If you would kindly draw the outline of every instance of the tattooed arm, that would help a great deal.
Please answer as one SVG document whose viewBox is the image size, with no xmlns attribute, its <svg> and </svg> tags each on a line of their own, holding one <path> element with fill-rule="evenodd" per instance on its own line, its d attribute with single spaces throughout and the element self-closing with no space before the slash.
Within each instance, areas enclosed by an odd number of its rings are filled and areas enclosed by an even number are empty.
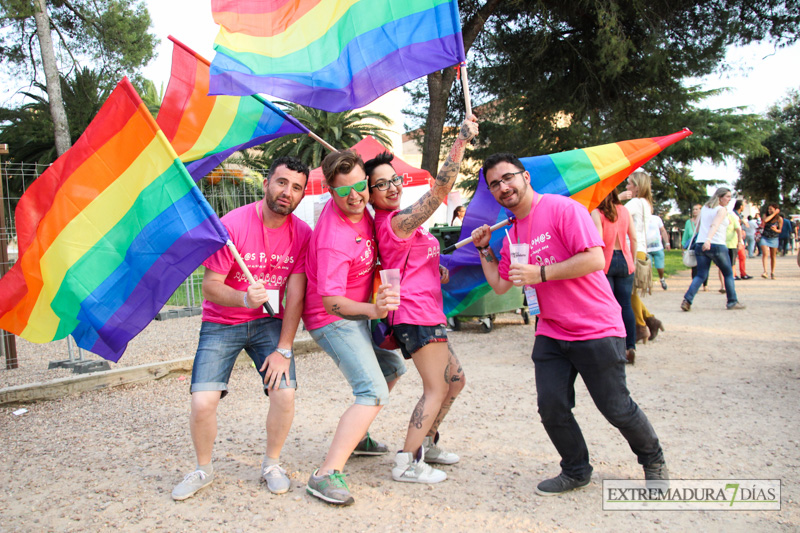
<svg viewBox="0 0 800 533">
<path fill-rule="evenodd" d="M 380 285 L 375 303 L 353 301 L 345 296 L 322 296 L 323 304 L 328 314 L 336 316 L 348 320 L 356 320 L 378 319 L 385 318 L 389 311 L 395 311 L 398 307 L 399 293 L 387 290 L 391 285 Z"/>
<path fill-rule="evenodd" d="M 426 192 L 417 202 L 407 208 L 402 210 L 392 218 L 392 230 L 399 238 L 404 239 L 408 237 L 424 222 L 430 217 L 444 200 L 451 189 L 458 175 L 459 168 L 465 152 L 466 144 L 478 134 L 477 120 L 474 115 L 470 115 L 462 124 L 457 138 L 449 154 L 438 173 L 431 190 Z"/>
</svg>

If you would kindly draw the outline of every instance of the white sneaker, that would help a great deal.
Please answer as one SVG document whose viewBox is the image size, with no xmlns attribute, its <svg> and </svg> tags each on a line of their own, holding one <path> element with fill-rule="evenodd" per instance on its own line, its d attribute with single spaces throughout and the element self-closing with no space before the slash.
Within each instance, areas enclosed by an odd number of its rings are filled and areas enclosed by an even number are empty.
<svg viewBox="0 0 800 533">
<path fill-rule="evenodd" d="M 423 442 L 423 447 L 425 451 L 424 461 L 428 463 L 445 464 L 448 465 L 458 463 L 460 459 L 458 455 L 444 450 L 437 445 L 438 439 L 438 432 L 436 442 L 432 436 L 426 436 Z"/>
<path fill-rule="evenodd" d="M 445 472 L 433 468 L 422 460 L 416 461 L 414 458 L 414 453 L 401 451 L 396 454 L 395 461 L 395 465 L 392 469 L 392 476 L 395 481 L 435 484 L 445 480 L 447 476 Z"/>
<path fill-rule="evenodd" d="M 279 464 L 275 464 L 267 466 L 262 463 L 262 477 L 267 484 L 267 487 L 270 492 L 274 494 L 281 494 L 286 493 L 289 489 L 291 484 L 285 470 Z"/>
<path fill-rule="evenodd" d="M 172 492 L 172 498 L 177 501 L 182 501 L 192 496 L 201 489 L 212 483 L 214 478 L 214 474 L 208 474 L 204 471 L 199 469 L 186 475 L 183 481 L 174 488 Z"/>
</svg>

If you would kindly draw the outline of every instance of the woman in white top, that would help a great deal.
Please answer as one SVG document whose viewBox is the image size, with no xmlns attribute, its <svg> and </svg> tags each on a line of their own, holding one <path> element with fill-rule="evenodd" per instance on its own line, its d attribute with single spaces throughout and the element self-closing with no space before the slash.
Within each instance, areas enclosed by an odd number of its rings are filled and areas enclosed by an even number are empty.
<svg viewBox="0 0 800 533">
<path fill-rule="evenodd" d="M 628 177 L 625 191 L 619 195 L 621 200 L 629 200 L 625 206 L 632 216 L 636 235 L 637 246 L 636 255 L 637 259 L 645 260 L 647 256 L 647 241 L 646 232 L 649 220 L 652 215 L 652 199 L 650 174 L 643 170 L 637 170 Z M 636 341 L 654 340 L 658 334 L 659 330 L 664 331 L 663 323 L 652 315 L 645 306 L 636 290 L 632 291 L 631 303 L 636 321 Z"/>
<path fill-rule="evenodd" d="M 703 207 L 700 214 L 699 227 L 694 248 L 697 260 L 697 271 L 684 297 L 681 307 L 682 311 L 690 311 L 693 300 L 707 274 L 712 262 L 718 266 L 724 278 L 727 300 L 727 309 L 732 310 L 745 309 L 744 305 L 738 302 L 735 289 L 732 269 L 726 243 L 726 237 L 727 227 L 729 223 L 727 206 L 732 197 L 730 189 L 720 187 Z"/>
</svg>

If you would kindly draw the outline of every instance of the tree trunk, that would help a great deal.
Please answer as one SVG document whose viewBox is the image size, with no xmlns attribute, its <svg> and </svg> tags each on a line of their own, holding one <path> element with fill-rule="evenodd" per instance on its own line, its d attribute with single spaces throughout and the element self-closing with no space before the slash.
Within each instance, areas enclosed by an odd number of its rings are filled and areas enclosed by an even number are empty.
<svg viewBox="0 0 800 533">
<path fill-rule="evenodd" d="M 59 156 L 66 152 L 71 145 L 68 121 L 61 94 L 60 79 L 52 41 L 50 24 L 46 0 L 35 0 L 35 18 L 43 66 L 45 74 L 47 92 L 51 115 L 54 124 L 55 146 Z"/>
<path fill-rule="evenodd" d="M 446 116 L 446 108 L 452 84 L 455 79 L 456 73 L 454 69 L 450 68 L 429 74 L 427 78 L 429 93 L 429 110 L 426 120 L 421 167 L 429 172 L 434 176 L 437 174 L 441 148 L 441 144 Z M 500 4 L 502 0 L 488 0 L 485 4 L 476 12 L 462 28 L 465 55 L 484 26 L 486 21 Z"/>
</svg>

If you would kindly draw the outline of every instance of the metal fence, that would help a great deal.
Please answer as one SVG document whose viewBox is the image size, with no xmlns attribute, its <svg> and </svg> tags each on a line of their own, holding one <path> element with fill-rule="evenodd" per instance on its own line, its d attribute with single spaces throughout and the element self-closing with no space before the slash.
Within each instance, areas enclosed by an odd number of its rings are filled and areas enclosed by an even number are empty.
<svg viewBox="0 0 800 533">
<path fill-rule="evenodd" d="M 0 234 L 0 277 L 5 275 L 18 258 L 17 236 L 15 220 L 15 210 L 23 194 L 48 167 L 47 165 L 24 163 L 2 162 L 0 166 Z M 222 216 L 233 209 L 258 200 L 262 197 L 262 183 L 266 170 L 242 167 L 223 169 L 217 168 L 197 184 L 217 215 Z M 186 280 L 175 292 L 166 304 L 170 306 L 177 306 L 198 309 L 202 301 L 201 286 L 203 271 L 202 266 Z M 13 345 L 13 337 L 0 330 L 0 354 L 6 361 L 6 368 L 16 368 L 16 354 Z"/>
</svg>

